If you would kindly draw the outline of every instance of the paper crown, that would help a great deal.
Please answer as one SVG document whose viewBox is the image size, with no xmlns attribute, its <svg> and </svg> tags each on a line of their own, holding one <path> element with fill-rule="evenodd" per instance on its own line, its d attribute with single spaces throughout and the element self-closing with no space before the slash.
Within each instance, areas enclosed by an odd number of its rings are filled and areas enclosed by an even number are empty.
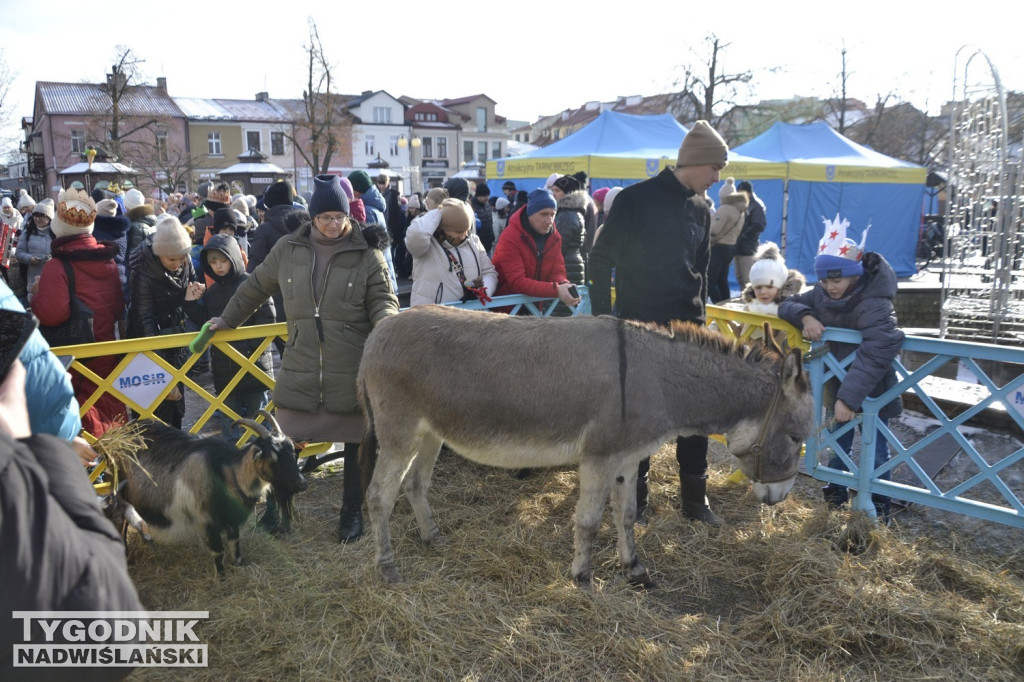
<svg viewBox="0 0 1024 682">
<path fill-rule="evenodd" d="M 89 194 L 83 191 L 75 189 L 66 189 L 61 192 L 58 198 L 58 204 L 56 208 L 56 217 L 65 224 L 73 228 L 85 228 L 93 225 L 97 212 L 96 204 Z"/>
<path fill-rule="evenodd" d="M 863 255 L 867 235 L 871 225 L 866 226 L 859 245 L 851 239 L 847 238 L 847 230 L 850 225 L 849 221 L 837 213 L 835 219 L 831 221 L 826 218 L 822 217 L 825 228 L 823 236 L 819 242 L 818 255 L 833 256 L 850 260 L 860 261 Z"/>
</svg>

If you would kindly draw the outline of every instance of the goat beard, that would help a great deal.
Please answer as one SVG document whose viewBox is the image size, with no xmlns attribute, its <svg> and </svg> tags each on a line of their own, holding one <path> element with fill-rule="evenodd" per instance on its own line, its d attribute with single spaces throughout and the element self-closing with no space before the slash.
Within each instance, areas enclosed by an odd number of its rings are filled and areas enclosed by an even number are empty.
<svg viewBox="0 0 1024 682">
<path fill-rule="evenodd" d="M 292 532 L 292 520 L 296 517 L 295 494 L 290 492 L 273 487 L 271 490 L 271 494 L 277 507 L 280 518 L 278 528 L 281 532 L 288 533 Z"/>
</svg>

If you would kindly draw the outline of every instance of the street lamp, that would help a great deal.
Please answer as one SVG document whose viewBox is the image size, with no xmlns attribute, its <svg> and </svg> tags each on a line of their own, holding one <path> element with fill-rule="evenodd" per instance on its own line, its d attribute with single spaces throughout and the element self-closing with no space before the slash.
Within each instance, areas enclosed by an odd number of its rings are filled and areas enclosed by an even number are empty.
<svg viewBox="0 0 1024 682">
<path fill-rule="evenodd" d="M 410 146 L 410 141 L 403 135 L 401 135 L 398 140 L 397 143 L 399 147 L 404 148 Z M 415 148 L 419 148 L 422 143 L 421 139 L 418 137 L 413 137 L 411 141 L 411 147 Z"/>
</svg>

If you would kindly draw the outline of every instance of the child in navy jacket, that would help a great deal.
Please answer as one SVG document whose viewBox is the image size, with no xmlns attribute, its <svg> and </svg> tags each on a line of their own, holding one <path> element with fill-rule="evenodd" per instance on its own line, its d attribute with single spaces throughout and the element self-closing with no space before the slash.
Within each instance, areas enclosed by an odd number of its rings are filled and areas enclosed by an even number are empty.
<svg viewBox="0 0 1024 682">
<path fill-rule="evenodd" d="M 841 360 L 856 350 L 857 355 L 848 368 L 843 382 L 829 396 L 826 386 L 826 405 L 833 401 L 836 422 L 848 422 L 860 411 L 865 398 L 878 396 L 898 382 L 892 363 L 897 356 L 905 335 L 898 326 L 893 300 L 897 292 L 897 278 L 892 268 L 880 254 L 863 250 L 867 229 L 859 245 L 844 236 L 849 223 L 837 215 L 835 222 L 825 220 L 826 230 L 814 262 L 818 283 L 813 289 L 785 300 L 779 305 L 778 316 L 802 330 L 809 340 L 819 340 L 825 327 L 842 327 L 860 331 L 863 340 L 859 345 L 829 342 L 831 353 Z M 848 500 L 848 492 L 844 486 L 829 484 L 823 490 L 826 503 L 836 509 Z M 879 410 L 879 421 L 885 425 L 902 411 L 901 401 L 897 397 Z M 886 439 L 879 433 L 876 440 L 874 467 L 878 468 L 889 460 L 890 455 Z M 880 519 L 888 523 L 891 514 L 889 497 L 876 495 L 873 500 Z M 841 448 L 851 454 L 853 429 L 836 439 Z M 835 453 L 827 466 L 844 471 L 848 468 Z M 887 481 L 891 475 L 886 471 L 881 477 Z"/>
</svg>

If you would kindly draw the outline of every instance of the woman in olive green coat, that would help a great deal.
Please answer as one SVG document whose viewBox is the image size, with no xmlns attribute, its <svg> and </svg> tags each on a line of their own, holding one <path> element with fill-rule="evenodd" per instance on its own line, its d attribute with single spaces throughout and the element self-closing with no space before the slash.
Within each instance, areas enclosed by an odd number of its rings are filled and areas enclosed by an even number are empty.
<svg viewBox="0 0 1024 682">
<path fill-rule="evenodd" d="M 344 443 L 344 490 L 339 532 L 342 543 L 362 535 L 362 493 L 357 456 L 364 423 L 357 403 L 355 381 L 366 337 L 379 321 L 400 311 L 381 248 L 388 248 L 386 234 L 367 228 L 366 234 L 349 215 L 349 203 L 336 175 L 321 175 L 314 178 L 314 191 L 308 205 L 311 220 L 277 242 L 263 262 L 241 284 L 220 317 L 211 320 L 213 329 L 236 328 L 272 295 L 281 292 L 287 320 L 288 337 L 273 396 L 277 410 L 275 416 L 284 433 L 297 440 Z"/>
</svg>

